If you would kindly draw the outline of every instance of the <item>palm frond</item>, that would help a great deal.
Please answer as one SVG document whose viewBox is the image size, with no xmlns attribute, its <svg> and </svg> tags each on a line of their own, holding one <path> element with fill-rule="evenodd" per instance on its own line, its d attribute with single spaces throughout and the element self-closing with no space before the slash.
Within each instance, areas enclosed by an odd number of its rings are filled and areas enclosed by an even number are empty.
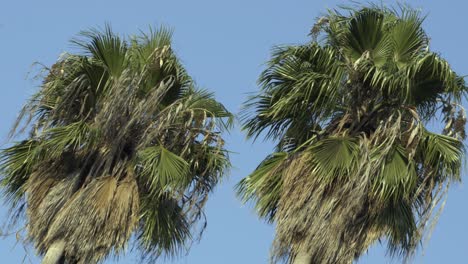
<svg viewBox="0 0 468 264">
<path fill-rule="evenodd" d="M 152 194 L 156 194 L 161 191 L 166 191 L 163 189 L 171 186 L 182 187 L 190 183 L 191 179 L 187 177 L 189 172 L 189 165 L 185 160 L 161 146 L 153 146 L 142 150 L 139 155 L 140 157 L 137 167 L 138 171 L 141 171 L 140 175 L 147 183 Z"/>
<path fill-rule="evenodd" d="M 256 203 L 256 208 L 259 215 L 260 216 L 268 219 L 268 221 L 273 222 L 282 190 L 282 170 L 288 157 L 287 153 L 275 153 L 265 159 L 249 177 L 244 179 L 236 186 L 238 194 L 244 202 L 246 202 L 253 199 Z"/>
</svg>

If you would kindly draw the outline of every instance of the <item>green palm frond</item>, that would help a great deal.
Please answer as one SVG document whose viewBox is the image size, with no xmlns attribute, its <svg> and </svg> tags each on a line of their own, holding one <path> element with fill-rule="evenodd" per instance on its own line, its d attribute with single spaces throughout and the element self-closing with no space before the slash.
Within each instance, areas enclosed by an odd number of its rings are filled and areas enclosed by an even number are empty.
<svg viewBox="0 0 468 264">
<path fill-rule="evenodd" d="M 385 157 L 386 161 L 382 163 L 380 172 L 379 173 L 374 181 L 373 191 L 378 198 L 384 201 L 394 199 L 397 201 L 403 198 L 409 200 L 414 193 L 418 177 L 414 163 L 408 159 L 408 155 L 402 146 L 397 146 Z"/>
<path fill-rule="evenodd" d="M 185 186 L 190 183 L 190 178 L 187 177 L 189 173 L 189 165 L 185 160 L 161 146 L 153 146 L 142 150 L 139 155 L 140 157 L 137 166 L 141 166 L 141 176 L 148 181 L 149 188 L 153 195 L 161 191 L 166 191 L 163 189 L 172 186 Z"/>
<path fill-rule="evenodd" d="M 414 58 L 412 57 L 428 47 L 428 38 L 422 28 L 422 25 L 424 18 L 421 18 L 419 12 L 414 10 L 407 9 L 402 11 L 401 15 L 402 19 L 395 21 L 391 27 L 392 48 L 393 58 L 397 65 L 405 65 Z"/>
<path fill-rule="evenodd" d="M 371 53 L 371 57 L 374 58 L 386 47 L 385 42 L 386 35 L 383 30 L 384 22 L 384 14 L 378 10 L 363 8 L 360 12 L 356 12 L 354 17 L 349 21 L 346 28 L 347 32 L 343 34 L 342 38 L 343 38 L 341 45 L 343 46 L 346 57 L 350 59 L 352 63 L 358 60 L 366 51 Z M 386 52 L 383 52 L 385 56 Z"/>
<path fill-rule="evenodd" d="M 398 256 L 407 254 L 414 247 L 413 242 L 417 229 L 417 220 L 415 219 L 411 205 L 408 201 L 403 200 L 399 200 L 394 203 L 390 203 L 377 215 L 376 224 L 379 229 L 385 230 L 384 233 L 388 238 L 388 251 L 393 256 Z"/>
<path fill-rule="evenodd" d="M 114 33 L 109 25 L 106 25 L 103 30 L 94 29 L 81 32 L 82 39 L 77 39 L 72 42 L 81 48 L 98 62 L 105 67 L 108 73 L 114 78 L 119 78 L 122 73 L 125 69 L 127 61 L 127 44 L 119 36 Z"/>
<path fill-rule="evenodd" d="M 256 208 L 259 215 L 268 219 L 268 221 L 273 222 L 275 214 L 281 194 L 282 188 L 282 184 L 281 180 L 283 171 L 282 168 L 288 157 L 287 153 L 275 153 L 265 159 L 250 176 L 244 179 L 236 186 L 238 193 L 242 198 L 244 203 L 253 198 L 256 202 Z"/>
<path fill-rule="evenodd" d="M 248 136 L 256 136 L 268 127 L 268 137 L 277 138 L 282 136 L 282 131 L 295 122 L 319 124 L 329 117 L 334 106 L 338 103 L 337 98 L 340 92 L 340 87 L 344 73 L 341 65 L 336 63 L 337 54 L 334 50 L 313 44 L 289 48 L 279 48 L 275 50 L 269 67 L 261 75 L 259 82 L 262 87 L 262 92 L 258 97 L 254 96 L 246 105 L 246 109 L 242 116 L 246 122 L 244 127 L 248 132 Z M 303 116 L 307 112 L 310 116 Z"/>
<path fill-rule="evenodd" d="M 167 254 L 170 256 L 176 256 L 183 248 L 187 244 L 187 240 L 191 238 L 190 224 L 185 217 L 182 209 L 176 200 L 165 194 L 161 194 L 159 198 L 155 199 L 154 198 L 142 197 L 141 205 L 143 206 L 142 215 L 140 215 L 140 221 L 141 225 L 140 232 L 137 237 L 145 258 L 148 258 L 150 261 L 163 254 Z"/>
<path fill-rule="evenodd" d="M 430 132 L 426 130 L 419 145 L 419 154 L 424 165 L 429 166 L 433 169 L 438 172 L 437 175 L 442 178 L 437 180 L 443 181 L 448 178 L 458 181 L 461 181 L 461 171 L 464 159 L 465 149 L 463 143 L 455 138 Z"/>
<path fill-rule="evenodd" d="M 343 178 L 351 176 L 358 166 L 360 160 L 359 155 L 359 151 L 358 140 L 356 139 L 344 137 L 331 137 L 317 141 L 307 151 L 311 152 L 312 157 L 310 162 L 314 168 L 314 173 L 319 177 L 323 178 L 324 182 L 332 182 L 336 177 Z"/>
<path fill-rule="evenodd" d="M 25 185 L 31 173 L 36 165 L 41 159 L 41 157 L 45 154 L 39 150 L 38 146 L 39 142 L 31 139 L 30 140 L 26 140 L 16 143 L 12 146 L 3 150 L 0 162 L 0 173 L 4 176 L 1 181 L 1 186 L 6 189 L 4 193 L 6 197 L 11 203 L 14 208 L 20 200 L 24 198 L 25 192 Z"/>
<path fill-rule="evenodd" d="M 42 142 L 39 147 L 46 151 L 50 159 L 58 158 L 64 153 L 71 151 L 76 151 L 77 152 L 84 149 L 92 149 L 95 142 L 98 141 L 98 132 L 87 124 L 83 122 L 75 122 L 67 125 L 54 127 L 43 130 L 38 140 Z"/>
</svg>

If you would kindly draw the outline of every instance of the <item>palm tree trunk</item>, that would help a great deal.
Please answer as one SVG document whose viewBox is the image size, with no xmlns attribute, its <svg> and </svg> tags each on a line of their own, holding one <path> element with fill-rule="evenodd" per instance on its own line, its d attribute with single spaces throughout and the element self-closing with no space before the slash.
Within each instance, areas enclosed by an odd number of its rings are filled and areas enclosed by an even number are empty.
<svg viewBox="0 0 468 264">
<path fill-rule="evenodd" d="M 312 264 L 312 255 L 307 252 L 305 252 L 301 251 L 303 252 L 298 252 L 295 257 L 292 263 L 290 264 Z"/>
<path fill-rule="evenodd" d="M 42 264 L 59 264 L 63 261 L 61 261 L 63 254 L 64 256 L 65 241 L 61 240 L 57 240 L 59 241 L 56 241 L 51 245 L 47 251 L 47 252 L 42 261 Z"/>
</svg>

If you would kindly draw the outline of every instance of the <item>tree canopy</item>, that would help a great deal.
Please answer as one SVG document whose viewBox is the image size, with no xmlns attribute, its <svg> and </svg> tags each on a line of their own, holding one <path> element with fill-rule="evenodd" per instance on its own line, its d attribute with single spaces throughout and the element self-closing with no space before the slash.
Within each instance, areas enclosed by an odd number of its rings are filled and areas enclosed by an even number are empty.
<svg viewBox="0 0 468 264">
<path fill-rule="evenodd" d="M 284 259 L 292 263 L 298 254 L 308 254 L 311 263 L 350 263 L 361 255 L 375 242 L 386 238 L 391 256 L 411 257 L 427 230 L 431 221 L 437 219 L 437 211 L 451 183 L 460 181 L 463 161 L 466 115 L 461 103 L 468 91 L 465 82 L 438 53 L 430 49 L 430 39 L 422 27 L 424 18 L 418 11 L 406 6 L 392 8 L 371 5 L 327 11 L 326 15 L 318 19 L 311 31 L 311 41 L 305 44 L 274 47 L 271 59 L 259 79 L 260 91 L 246 102 L 243 113 L 244 127 L 249 137 L 265 136 L 277 142 L 276 150 L 263 160 L 253 172 L 239 183 L 238 190 L 244 201 L 253 200 L 259 216 L 276 223 L 276 235 L 273 245 L 272 262 Z M 444 127 L 440 133 L 431 130 L 428 122 L 440 122 Z"/>
<path fill-rule="evenodd" d="M 24 106 L 13 132 L 23 138 L 2 151 L 0 155 L 1 182 L 4 194 L 19 216 L 26 215 L 27 236 L 41 255 L 58 242 L 64 243 L 63 255 L 64 263 L 94 263 L 104 260 L 107 256 L 121 254 L 131 238 L 144 257 L 173 256 L 189 247 L 191 242 L 204 227 L 203 209 L 209 194 L 230 167 L 229 157 L 221 133 L 231 126 L 233 115 L 207 91 L 198 88 L 178 59 L 171 46 L 171 30 L 162 28 L 126 38 L 118 35 L 107 26 L 101 30 L 94 29 L 83 32 L 72 42 L 80 52 L 62 54 L 56 63 L 48 68 L 39 91 Z M 29 129 L 29 135 L 22 133 Z"/>
</svg>

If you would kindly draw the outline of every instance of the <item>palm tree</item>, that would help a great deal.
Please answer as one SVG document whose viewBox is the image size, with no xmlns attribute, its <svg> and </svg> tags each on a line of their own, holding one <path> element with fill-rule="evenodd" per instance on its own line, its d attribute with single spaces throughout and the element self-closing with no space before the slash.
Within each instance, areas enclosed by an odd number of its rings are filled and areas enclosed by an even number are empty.
<svg viewBox="0 0 468 264">
<path fill-rule="evenodd" d="M 84 52 L 63 55 L 47 70 L 40 89 L 25 106 L 14 129 L 18 135 L 31 127 L 30 135 L 0 152 L 3 191 L 12 207 L 26 213 L 27 238 L 32 241 L 39 254 L 44 255 L 43 263 L 97 263 L 109 256 L 122 253 L 131 239 L 147 261 L 162 255 L 174 256 L 188 247 L 198 231 L 202 231 L 205 219 L 203 209 L 208 196 L 230 165 L 227 151 L 220 133 L 231 127 L 232 115 L 208 92 L 197 88 L 171 49 L 171 31 L 164 28 L 129 38 L 120 38 L 108 26 L 103 30 L 89 30 L 73 41 Z"/>
<path fill-rule="evenodd" d="M 304 45 L 286 46 L 275 48 L 271 59 L 259 79 L 260 93 L 247 101 L 243 116 L 245 129 L 251 138 L 263 135 L 278 142 L 275 151 L 265 158 L 253 172 L 239 183 L 238 190 L 244 201 L 253 200 L 259 215 L 276 224 L 276 234 L 272 248 L 272 262 L 285 261 L 289 263 L 351 263 L 365 252 L 372 244 L 383 239 L 388 242 L 389 252 L 406 260 L 413 255 L 423 237 L 429 233 L 428 227 L 437 217 L 438 209 L 450 184 L 460 180 L 464 147 L 462 141 L 465 137 L 465 113 L 460 104 L 467 91 L 463 78 L 457 75 L 440 55 L 429 49 L 429 38 L 423 29 L 420 13 L 406 6 L 393 9 L 373 5 L 330 11 L 316 23 L 311 32 L 312 40 Z M 430 131 L 427 124 L 439 120 L 446 126 L 441 133 Z"/>
</svg>

